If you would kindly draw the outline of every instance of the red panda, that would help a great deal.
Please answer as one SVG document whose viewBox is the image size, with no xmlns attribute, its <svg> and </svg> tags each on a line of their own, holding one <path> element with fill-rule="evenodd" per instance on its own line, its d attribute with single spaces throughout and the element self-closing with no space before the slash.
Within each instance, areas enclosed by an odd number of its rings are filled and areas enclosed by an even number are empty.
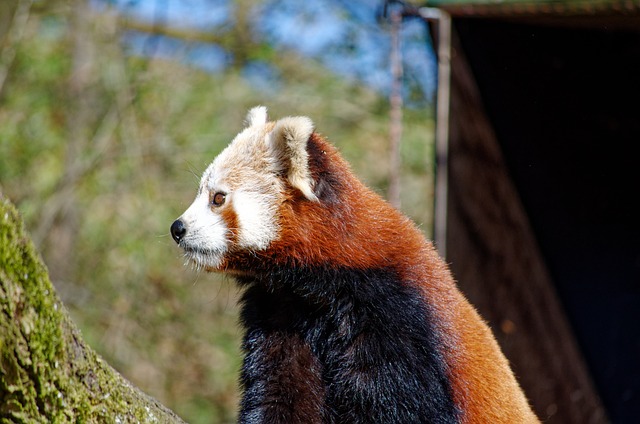
<svg viewBox="0 0 640 424">
<path fill-rule="evenodd" d="M 244 288 L 240 320 L 245 330 L 242 347 L 245 355 L 241 375 L 242 397 L 238 422 L 249 423 L 530 423 L 538 422 L 489 328 L 457 288 L 448 268 L 413 223 L 356 178 L 345 161 L 333 146 L 315 132 L 313 123 L 307 117 L 290 117 L 269 123 L 264 106 L 249 110 L 246 127 L 204 172 L 194 203 L 171 226 L 171 234 L 189 260 L 203 270 L 228 273 Z"/>
</svg>

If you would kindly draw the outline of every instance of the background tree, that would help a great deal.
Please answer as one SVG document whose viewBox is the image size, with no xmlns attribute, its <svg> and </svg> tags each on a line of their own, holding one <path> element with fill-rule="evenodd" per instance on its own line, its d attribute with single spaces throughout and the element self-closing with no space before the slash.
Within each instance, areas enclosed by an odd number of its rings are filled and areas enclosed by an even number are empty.
<svg viewBox="0 0 640 424">
<path fill-rule="evenodd" d="M 0 414 L 3 422 L 100 422 L 104 421 L 150 423 L 154 422 L 179 423 L 181 419 L 156 401 L 132 386 L 85 344 L 53 289 L 44 266 L 24 231 L 22 222 L 14 206 L 0 194 L 0 302 L 3 318 L 0 322 Z"/>
<path fill-rule="evenodd" d="M 320 131 L 340 148 L 360 176 L 383 193 L 388 182 L 388 101 L 384 90 L 367 80 L 340 70 L 367 56 L 366 43 L 384 50 L 385 29 L 376 24 L 374 7 L 353 9 L 364 2 L 320 1 L 323 14 L 294 8 L 310 2 L 223 2 L 201 1 L 207 7 L 230 11 L 215 27 L 188 26 L 171 14 L 157 22 L 123 11 L 118 2 L 16 1 L 2 3 L 0 58 L 11 57 L 0 96 L 0 191 L 17 205 L 51 274 L 53 284 L 88 344 L 129 380 L 192 423 L 234 422 L 238 403 L 239 333 L 235 303 L 238 294 L 233 282 L 215 275 L 200 274 L 182 266 L 183 258 L 168 234 L 169 225 L 192 201 L 202 170 L 241 128 L 247 109 L 264 103 L 274 117 L 296 114 L 310 115 Z M 423 105 L 405 110 L 402 149 L 403 208 L 429 232 L 431 222 L 432 170 L 432 124 L 428 104 L 410 100 L 409 105 Z M 345 35 L 315 50 L 301 51 L 285 43 L 260 17 L 298 31 L 292 38 L 303 39 L 305 27 L 324 28 L 336 19 L 344 20 Z M 378 52 L 371 52 L 370 72 L 362 71 L 362 76 L 383 75 L 374 69 Z M 17 19 L 16 9 L 29 4 L 27 19 Z M 405 68 L 407 79 L 414 81 L 415 68 Z M 418 62 L 416 54 L 405 54 L 406 61 Z M 19 25 L 18 37 L 8 35 Z"/>
</svg>

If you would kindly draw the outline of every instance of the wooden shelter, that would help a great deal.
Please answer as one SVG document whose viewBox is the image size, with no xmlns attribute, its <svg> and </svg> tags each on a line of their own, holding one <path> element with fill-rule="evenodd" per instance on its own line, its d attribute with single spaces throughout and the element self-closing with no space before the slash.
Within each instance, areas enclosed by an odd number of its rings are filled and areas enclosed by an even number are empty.
<svg viewBox="0 0 640 424">
<path fill-rule="evenodd" d="M 441 200 L 436 209 L 436 238 L 464 292 L 490 323 L 538 415 L 548 423 L 640 423 L 640 189 L 640 1 L 431 0 L 419 13 L 430 20 L 439 49 L 440 68 L 438 161 L 441 172 L 437 189 Z"/>
</svg>

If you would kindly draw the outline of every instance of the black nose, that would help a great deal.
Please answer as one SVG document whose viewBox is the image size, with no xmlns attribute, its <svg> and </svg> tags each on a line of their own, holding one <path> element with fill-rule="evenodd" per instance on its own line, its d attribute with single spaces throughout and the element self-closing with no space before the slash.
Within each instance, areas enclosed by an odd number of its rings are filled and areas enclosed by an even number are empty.
<svg viewBox="0 0 640 424">
<path fill-rule="evenodd" d="M 176 243 L 179 243 L 186 233 L 186 228 L 181 220 L 177 220 L 172 223 L 170 230 L 172 236 Z"/>
</svg>

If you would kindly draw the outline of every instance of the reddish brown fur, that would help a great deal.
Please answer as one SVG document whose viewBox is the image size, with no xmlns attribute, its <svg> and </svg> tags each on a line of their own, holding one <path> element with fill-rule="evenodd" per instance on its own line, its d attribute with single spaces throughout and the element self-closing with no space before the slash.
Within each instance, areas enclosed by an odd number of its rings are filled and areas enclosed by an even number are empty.
<svg viewBox="0 0 640 424">
<path fill-rule="evenodd" d="M 239 238 L 239 229 L 237 216 L 233 209 L 232 204 L 227 204 L 222 207 L 220 212 L 221 216 L 225 223 L 227 228 L 227 238 L 231 243 L 233 245 L 237 243 Z"/>
<path fill-rule="evenodd" d="M 403 280 L 420 288 L 426 302 L 432 306 L 437 318 L 436 326 L 443 344 L 441 349 L 447 363 L 455 401 L 462 411 L 462 423 L 527 423 L 538 422 L 488 327 L 456 287 L 448 269 L 413 223 L 358 180 L 334 147 L 314 133 L 308 143 L 311 173 L 314 181 L 323 184 L 323 179 L 331 178 L 333 183 L 315 187 L 316 193 L 323 201 L 307 201 L 299 191 L 291 189 L 280 211 L 281 232 L 279 237 L 257 260 L 255 255 L 230 254 L 224 267 L 229 272 L 243 274 L 249 270 L 260 269 L 264 263 L 294 265 L 317 265 L 366 269 L 370 268 L 391 267 L 397 270 Z M 339 193 L 331 191 L 337 185 Z"/>
<path fill-rule="evenodd" d="M 274 242 L 269 250 L 270 255 L 275 258 L 287 258 L 303 265 L 316 265 L 327 264 L 338 267 L 343 266 L 363 269 L 395 264 L 411 249 L 424 243 L 422 235 L 414 230 L 413 223 L 390 206 L 353 176 L 346 161 L 343 160 L 335 148 L 314 133 L 309 142 L 310 151 L 317 150 L 316 154 L 312 154 L 310 160 L 311 171 L 314 181 L 323 181 L 323 176 L 319 174 L 325 170 L 340 187 L 339 198 L 330 199 L 337 194 L 328 193 L 329 201 L 320 202 L 300 201 L 301 193 L 293 191 L 290 195 L 290 201 L 284 203 L 281 210 L 281 220 L 282 226 L 280 239 Z M 398 240 L 402 238 L 403 242 L 390 244 L 387 240 Z M 411 263 L 411 259 L 406 257 L 406 263 Z M 406 240 L 407 234 L 412 236 Z"/>
<path fill-rule="evenodd" d="M 284 398 L 291 402 L 285 407 L 267 410 L 267 414 L 275 412 L 282 415 L 273 416 L 269 415 L 262 417 L 264 422 L 321 424 L 323 412 L 320 406 L 325 395 L 324 386 L 320 378 L 320 364 L 307 345 L 296 334 L 281 334 L 271 340 L 266 347 L 266 355 L 279 364 L 284 372 L 274 373 L 269 377 L 273 380 L 266 383 L 278 388 L 278 392 L 272 394 L 273 398 L 265 401 L 282 402 Z M 304 385 L 297 384 L 301 381 L 305 381 Z M 311 404 L 316 408 L 310 408 Z M 290 392 L 295 390 L 295 394 Z"/>
</svg>

